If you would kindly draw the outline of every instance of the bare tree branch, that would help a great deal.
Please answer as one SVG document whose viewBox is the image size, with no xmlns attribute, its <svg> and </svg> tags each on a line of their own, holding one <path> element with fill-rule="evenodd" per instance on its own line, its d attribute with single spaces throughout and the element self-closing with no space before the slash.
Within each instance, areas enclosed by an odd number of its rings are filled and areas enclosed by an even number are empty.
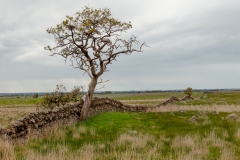
<svg viewBox="0 0 240 160">
<path fill-rule="evenodd" d="M 108 82 L 110 80 L 102 81 L 102 78 L 101 81 L 97 82 L 97 84 L 104 83 Z"/>
<path fill-rule="evenodd" d="M 105 88 L 105 85 L 101 86 L 103 87 L 93 90 L 95 91 Z"/>
</svg>

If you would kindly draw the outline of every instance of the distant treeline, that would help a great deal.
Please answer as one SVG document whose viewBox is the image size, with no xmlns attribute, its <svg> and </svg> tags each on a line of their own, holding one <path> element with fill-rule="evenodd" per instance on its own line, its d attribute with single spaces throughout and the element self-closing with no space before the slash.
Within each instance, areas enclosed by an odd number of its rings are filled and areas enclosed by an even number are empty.
<svg viewBox="0 0 240 160">
<path fill-rule="evenodd" d="M 0 97 L 16 97 L 27 96 L 25 97 L 29 96 L 33 96 L 34 94 L 38 94 L 38 96 L 43 96 L 47 93 L 51 93 L 49 92 L 37 92 L 39 93 L 35 92 L 33 93 L 0 93 Z"/>
<path fill-rule="evenodd" d="M 134 90 L 130 91 L 97 91 L 93 93 L 96 94 L 121 94 L 128 93 L 134 94 L 141 93 L 150 93 L 167 92 L 182 92 L 185 90 L 183 89 L 181 90 L 144 90 L 138 91 Z M 15 97 L 28 96 L 32 96 L 38 92 L 36 92 L 30 92 L 26 93 L 0 93 L 0 97 Z M 240 89 L 193 89 L 194 92 L 208 92 L 225 91 L 240 91 Z M 43 96 L 47 94 L 48 93 L 53 93 L 51 92 L 39 92 L 38 93 L 39 96 Z M 68 93 L 67 91 L 66 93 Z"/>
</svg>

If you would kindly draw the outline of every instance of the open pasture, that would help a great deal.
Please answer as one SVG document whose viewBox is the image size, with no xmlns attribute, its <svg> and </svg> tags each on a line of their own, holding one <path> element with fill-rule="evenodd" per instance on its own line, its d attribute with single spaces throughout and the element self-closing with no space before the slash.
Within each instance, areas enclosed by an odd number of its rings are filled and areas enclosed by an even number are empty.
<svg viewBox="0 0 240 160">
<path fill-rule="evenodd" d="M 158 109 L 154 110 L 154 112 L 167 112 L 183 110 L 196 110 L 201 111 L 203 110 L 208 111 L 229 112 L 240 111 L 240 92 L 234 91 L 230 91 L 226 92 L 211 92 L 205 93 L 202 99 L 198 99 L 202 93 L 200 92 L 193 92 L 192 96 L 196 99 L 182 102 L 176 102 L 175 104 L 171 104 L 165 107 L 162 107 Z M 0 124 L 3 128 L 8 125 L 13 121 L 18 119 L 32 112 L 36 112 L 37 110 L 36 104 L 40 103 L 43 96 L 39 96 L 38 98 L 32 98 L 32 96 L 21 96 L 19 97 L 0 97 Z M 181 98 L 185 96 L 183 92 L 159 92 L 157 93 L 138 93 L 134 94 L 130 93 L 103 94 L 95 94 L 94 96 L 99 98 L 106 97 L 114 99 L 120 101 L 125 104 L 133 105 L 137 105 L 152 106 L 157 105 L 163 102 L 172 96 L 177 96 L 175 97 Z"/>
<path fill-rule="evenodd" d="M 34 159 L 39 160 L 67 159 L 102 160 L 116 159 L 133 160 L 145 159 L 148 160 L 154 159 L 165 160 L 192 160 L 199 159 L 210 160 L 214 159 L 225 160 L 235 160 L 240 158 L 240 120 L 228 119 L 228 113 L 220 113 L 216 115 L 209 113 L 205 114 L 195 111 L 188 111 L 183 113 L 179 112 L 151 113 L 104 113 L 91 117 L 85 122 L 80 122 L 76 125 L 60 128 L 56 126 L 45 138 L 31 140 L 25 145 L 19 145 L 14 147 L 10 146 L 4 149 L 0 148 L 9 154 L 13 159 L 28 160 Z M 199 118 L 199 123 L 189 122 L 189 118 L 194 115 Z"/>
<path fill-rule="evenodd" d="M 148 106 L 160 104 L 162 102 L 168 99 L 172 96 L 179 97 L 177 98 L 182 98 L 186 95 L 182 92 L 158 92 L 156 93 L 138 93 L 132 94 L 128 93 L 116 94 L 106 94 L 100 95 L 102 94 L 96 94 L 95 96 L 100 98 L 101 97 L 109 97 L 127 104 L 136 105 L 150 105 Z M 208 106 L 215 105 L 240 105 L 240 92 L 238 91 L 217 91 L 215 92 L 205 92 L 203 98 L 201 99 L 198 98 L 202 95 L 202 92 L 193 92 L 192 97 L 196 99 L 194 100 L 180 102 L 176 102 L 175 105 L 183 105 L 192 106 L 204 105 Z"/>
<path fill-rule="evenodd" d="M 111 98 L 122 102 L 127 104 L 134 105 L 156 105 L 168 99 L 172 96 L 176 97 L 181 98 L 185 96 L 183 92 L 167 92 L 147 93 L 143 93 L 139 92 L 141 93 L 123 93 L 101 94 L 94 94 L 94 97 L 102 98 L 105 97 Z M 177 105 L 240 105 L 240 91 L 219 91 L 217 92 L 206 92 L 203 97 L 202 99 L 198 99 L 202 94 L 202 92 L 193 92 L 192 97 L 196 98 L 195 99 L 190 101 L 180 102 L 174 103 Z M 0 106 L 3 107 L 25 106 L 29 106 L 34 105 L 40 103 L 43 96 L 39 96 L 38 98 L 32 98 L 32 96 L 21 96 L 19 97 L 0 97 Z"/>
<path fill-rule="evenodd" d="M 40 102 L 41 102 L 41 100 L 43 96 L 39 96 L 38 98 L 32 98 L 32 96 L 11 96 L 7 97 L 0 97 L 0 105 L 1 107 L 5 107 L 6 105 L 6 107 L 23 106 L 27 106 L 34 105 Z"/>
</svg>

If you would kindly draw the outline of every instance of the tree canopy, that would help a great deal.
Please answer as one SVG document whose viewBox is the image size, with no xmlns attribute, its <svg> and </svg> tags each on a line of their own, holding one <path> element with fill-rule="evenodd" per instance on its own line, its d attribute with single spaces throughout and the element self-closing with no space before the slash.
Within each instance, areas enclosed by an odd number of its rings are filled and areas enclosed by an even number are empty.
<svg viewBox="0 0 240 160">
<path fill-rule="evenodd" d="M 120 38 L 122 33 L 127 31 L 128 29 L 132 28 L 131 22 L 122 22 L 117 19 L 112 17 L 110 9 L 105 8 L 103 9 L 94 9 L 87 7 L 85 7 L 82 12 L 77 12 L 73 17 L 69 16 L 66 16 L 66 20 L 54 27 L 47 29 L 47 32 L 54 35 L 56 47 L 47 46 L 46 49 L 52 52 L 52 55 L 60 55 L 66 59 L 70 59 L 73 66 L 80 69 L 85 71 L 91 77 L 98 77 L 104 73 L 107 69 L 107 65 L 111 63 L 120 54 L 130 54 L 135 51 L 138 52 L 143 52 L 142 48 L 146 43 L 141 44 L 140 48 L 138 49 L 133 48 L 133 45 L 139 43 L 134 35 L 133 35 L 127 40 Z"/>
</svg>

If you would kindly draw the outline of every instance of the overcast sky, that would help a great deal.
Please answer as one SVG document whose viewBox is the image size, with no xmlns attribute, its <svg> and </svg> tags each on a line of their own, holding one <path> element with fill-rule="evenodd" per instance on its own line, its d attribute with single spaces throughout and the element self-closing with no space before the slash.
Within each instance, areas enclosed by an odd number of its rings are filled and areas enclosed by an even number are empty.
<svg viewBox="0 0 240 160">
<path fill-rule="evenodd" d="M 90 80 L 87 74 L 78 69 L 74 69 L 60 57 L 50 57 L 50 52 L 44 50 L 44 46 L 53 45 L 54 39 L 52 35 L 47 34 L 46 29 L 52 26 L 54 27 L 65 19 L 67 15 L 72 15 L 78 11 L 82 10 L 84 6 L 96 8 L 110 8 L 114 17 L 124 21 L 131 21 L 134 27 L 126 33 L 136 35 L 140 42 L 146 42 L 150 48 L 145 48 L 143 53 L 134 53 L 129 56 L 123 55 L 118 58 L 118 60 L 109 66 L 110 72 L 106 72 L 101 78 L 108 81 L 103 90 L 155 90 L 184 89 L 188 87 L 195 89 L 240 88 L 240 0 L 212 0 L 208 1 L 198 0 L 126 0 L 117 1 L 109 0 L 103 0 L 99 1 L 95 0 L 76 1 L 72 0 L 43 0 L 39 1 L 25 0 L 0 0 L 0 75 L 0 93 L 9 92 L 46 92 L 55 90 L 56 84 L 64 84 L 69 91 L 75 86 L 87 86 Z"/>
</svg>

